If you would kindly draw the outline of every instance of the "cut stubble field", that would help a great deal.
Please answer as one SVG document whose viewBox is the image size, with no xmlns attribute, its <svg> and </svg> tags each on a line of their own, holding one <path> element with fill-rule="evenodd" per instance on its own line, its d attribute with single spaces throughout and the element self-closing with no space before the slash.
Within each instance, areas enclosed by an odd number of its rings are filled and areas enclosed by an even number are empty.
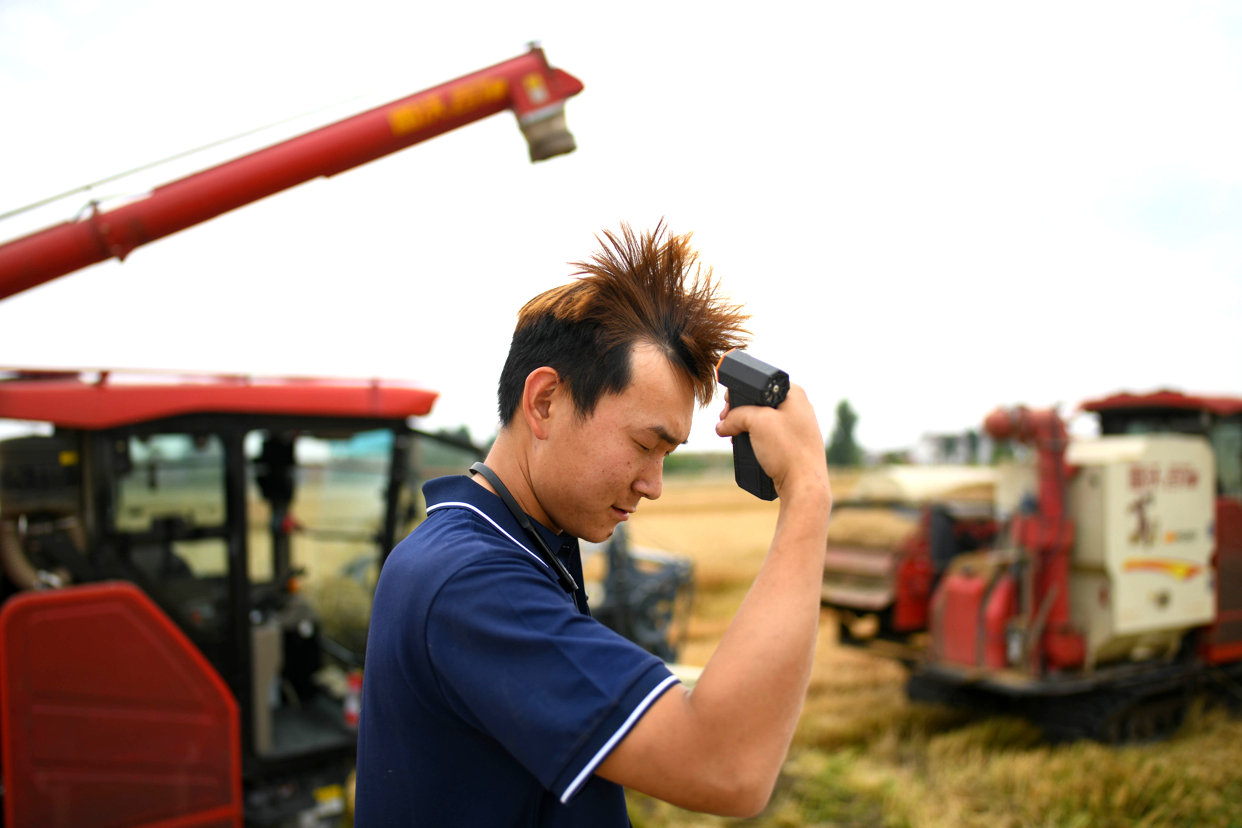
<svg viewBox="0 0 1242 828">
<path fill-rule="evenodd" d="M 819 826 L 940 828 L 950 826 L 1242 826 L 1242 721 L 1223 710 L 1196 708 L 1181 731 L 1168 742 L 1115 748 L 1087 742 L 1045 745 L 1038 730 L 1021 719 L 974 716 L 970 712 L 912 704 L 905 699 L 906 670 L 896 663 L 837 643 L 835 618 L 824 609 L 808 698 L 775 794 L 763 814 L 752 820 L 728 819 L 685 811 L 631 792 L 630 815 L 636 828 L 682 828 L 735 825 L 789 828 Z M 696 597 L 681 661 L 704 666 L 722 637 L 764 559 L 780 506 L 757 500 L 722 477 L 679 478 L 667 477 L 661 499 L 643 503 L 629 525 L 631 544 L 685 554 L 695 562 Z M 833 473 L 835 497 L 846 497 L 854 481 L 850 472 Z"/>
</svg>

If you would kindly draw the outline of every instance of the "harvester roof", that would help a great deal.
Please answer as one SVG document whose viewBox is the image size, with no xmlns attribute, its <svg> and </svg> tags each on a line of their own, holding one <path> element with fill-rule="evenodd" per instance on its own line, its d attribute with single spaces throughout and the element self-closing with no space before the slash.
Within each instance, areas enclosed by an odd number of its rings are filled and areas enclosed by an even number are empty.
<svg viewBox="0 0 1242 828">
<path fill-rule="evenodd" d="M 1174 409 L 1198 411 L 1206 411 L 1219 416 L 1227 416 L 1242 413 L 1242 399 L 1222 396 L 1203 396 L 1187 395 L 1173 390 L 1162 390 L 1151 393 L 1141 394 L 1121 393 L 1095 400 L 1084 402 L 1081 409 L 1094 412 L 1133 409 Z"/>
<path fill-rule="evenodd" d="M 0 418 L 47 422 L 68 428 L 100 429 L 188 414 L 207 413 L 236 413 L 386 419 L 402 419 L 429 414 L 438 393 L 421 388 L 380 380 L 289 378 L 262 378 L 234 375 L 195 375 L 146 372 L 4 370 L 0 384 Z"/>
</svg>

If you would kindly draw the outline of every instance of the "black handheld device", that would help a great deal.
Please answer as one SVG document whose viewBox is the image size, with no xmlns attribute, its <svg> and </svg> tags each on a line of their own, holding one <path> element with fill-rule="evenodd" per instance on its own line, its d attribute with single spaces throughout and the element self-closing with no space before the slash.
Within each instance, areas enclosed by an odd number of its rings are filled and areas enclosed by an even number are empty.
<svg viewBox="0 0 1242 828">
<path fill-rule="evenodd" d="M 762 405 L 775 408 L 784 400 L 790 386 L 787 373 L 756 358 L 741 350 L 735 349 L 725 353 L 717 367 L 718 381 L 728 389 L 731 408 L 747 405 Z M 744 432 L 732 438 L 735 475 L 735 480 L 740 487 L 766 501 L 775 500 L 777 496 L 773 482 L 756 459 L 749 434 Z"/>
</svg>

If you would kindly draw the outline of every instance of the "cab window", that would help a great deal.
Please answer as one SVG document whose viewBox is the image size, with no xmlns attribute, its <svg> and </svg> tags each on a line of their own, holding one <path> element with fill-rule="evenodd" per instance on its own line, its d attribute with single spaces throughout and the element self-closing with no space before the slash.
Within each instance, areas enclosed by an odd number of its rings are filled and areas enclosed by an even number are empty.
<svg viewBox="0 0 1242 828">
<path fill-rule="evenodd" d="M 116 435 L 110 447 L 114 497 L 110 543 L 126 572 L 154 597 L 208 653 L 223 642 L 228 621 L 229 538 L 226 499 L 226 454 L 223 440 L 215 433 L 166 432 Z"/>
<path fill-rule="evenodd" d="M 115 530 L 126 533 L 147 533 L 159 521 L 176 520 L 188 527 L 198 528 L 221 527 L 225 520 L 225 455 L 222 442 L 217 435 L 155 434 L 117 438 L 125 443 L 120 454 L 127 458 L 116 480 L 117 503 L 115 513 Z"/>
</svg>

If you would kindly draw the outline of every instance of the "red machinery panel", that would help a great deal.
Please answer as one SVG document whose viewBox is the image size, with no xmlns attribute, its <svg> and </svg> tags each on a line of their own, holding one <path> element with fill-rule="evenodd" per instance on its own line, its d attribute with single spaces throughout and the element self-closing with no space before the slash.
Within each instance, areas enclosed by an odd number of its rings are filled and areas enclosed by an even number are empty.
<svg viewBox="0 0 1242 828">
<path fill-rule="evenodd" d="M 924 630 L 927 626 L 928 606 L 935 572 L 928 550 L 925 527 L 915 537 L 901 546 L 905 553 L 897 567 L 894 609 L 893 607 L 892 626 L 895 632 L 903 633 Z"/>
<path fill-rule="evenodd" d="M 942 660 L 960 666 L 973 667 L 979 665 L 980 619 L 989 581 L 986 575 L 964 568 L 946 572 L 937 589 L 932 608 L 932 634 Z"/>
<path fill-rule="evenodd" d="M 1008 666 L 1006 633 L 1008 622 L 1018 614 L 1018 586 L 1013 576 L 1004 572 L 996 580 L 986 598 L 983 610 L 983 662 L 986 667 L 1002 670 Z"/>
<path fill-rule="evenodd" d="M 240 828 L 242 821 L 239 712 L 229 688 L 192 643 L 150 599 L 133 585 L 116 582 L 17 595 L 0 610 L 0 719 L 2 735 L 5 825 L 15 828 Z"/>
</svg>

